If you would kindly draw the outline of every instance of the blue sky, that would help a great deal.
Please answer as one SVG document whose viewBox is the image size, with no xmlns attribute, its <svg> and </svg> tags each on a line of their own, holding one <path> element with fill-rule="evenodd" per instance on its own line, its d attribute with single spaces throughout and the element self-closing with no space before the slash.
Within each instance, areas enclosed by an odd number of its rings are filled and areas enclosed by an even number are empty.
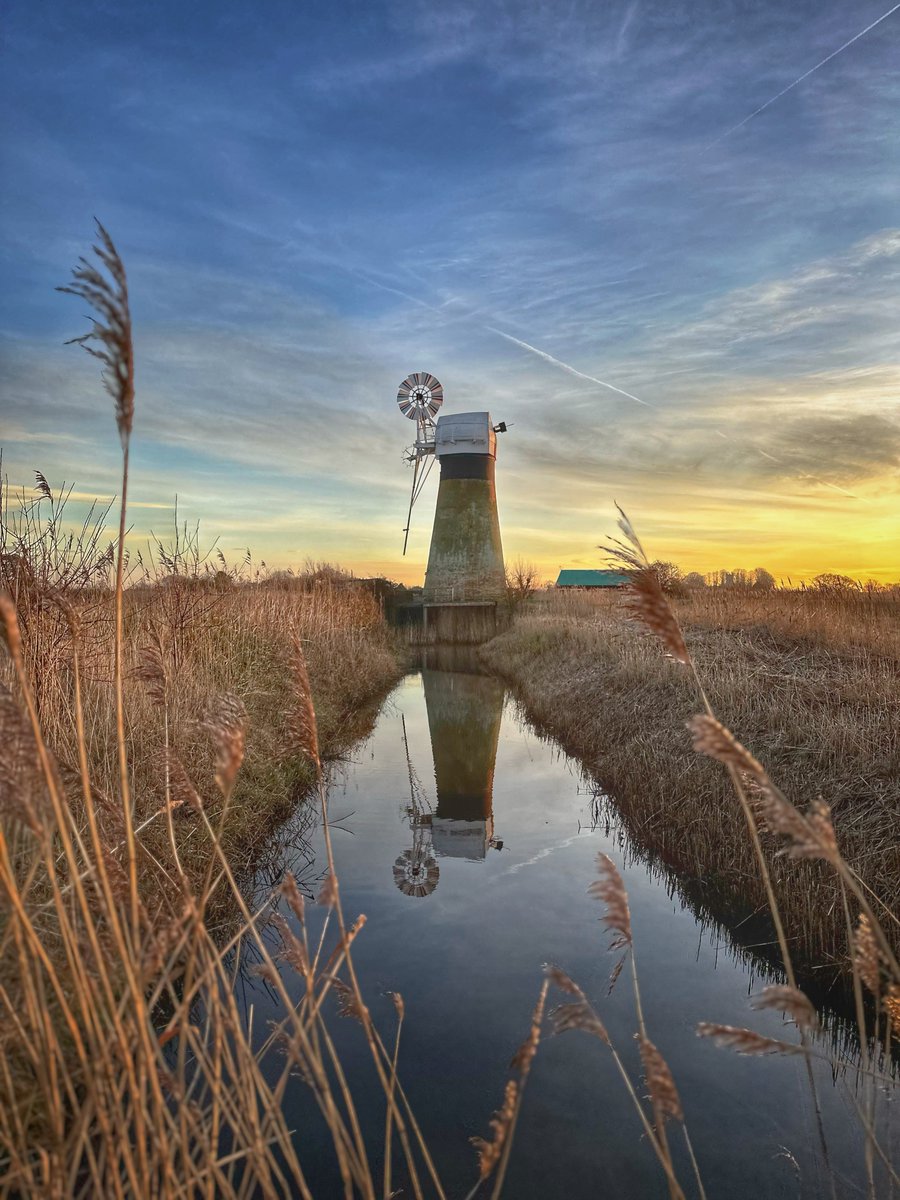
<svg viewBox="0 0 900 1200">
<path fill-rule="evenodd" d="M 412 580 L 424 570 L 434 489 L 422 496 L 407 560 L 399 559 L 409 475 L 401 456 L 411 432 L 393 400 L 408 371 L 429 369 L 443 381 L 448 411 L 485 407 L 514 426 L 501 443 L 498 484 L 506 554 L 536 560 L 545 572 L 596 562 L 596 545 L 614 527 L 613 498 L 626 508 L 652 552 L 698 569 L 763 565 L 798 578 L 826 569 L 897 578 L 900 348 L 900 10 L 743 125 L 733 127 L 888 10 L 883 3 L 424 3 L 20 4 L 5 5 L 2 54 L 3 290 L 0 300 L 0 441 L 10 482 L 31 484 L 35 468 L 90 495 L 117 492 L 118 438 L 93 362 L 61 343 L 86 327 L 78 302 L 53 292 L 90 241 L 95 214 L 113 234 L 128 268 L 136 333 L 137 381 L 133 482 L 135 536 L 166 526 L 173 501 L 233 558 L 247 545 L 274 566 L 320 558 Z"/>
</svg>

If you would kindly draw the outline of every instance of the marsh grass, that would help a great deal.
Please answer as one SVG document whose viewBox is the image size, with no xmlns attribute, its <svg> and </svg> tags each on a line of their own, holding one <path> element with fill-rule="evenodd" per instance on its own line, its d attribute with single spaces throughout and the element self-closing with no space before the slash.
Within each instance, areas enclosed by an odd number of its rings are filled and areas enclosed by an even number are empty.
<svg viewBox="0 0 900 1200">
<path fill-rule="evenodd" d="M 395 1024 L 388 1037 L 374 1024 L 352 954 L 367 918 L 345 913 L 331 843 L 326 752 L 352 733 L 351 717 L 398 664 L 373 599 L 328 571 L 288 580 L 242 579 L 223 564 L 210 573 L 191 537 L 157 553 L 157 572 L 130 577 L 125 542 L 129 444 L 134 413 L 134 377 L 125 271 L 102 227 L 97 270 L 82 261 L 71 289 L 99 312 L 90 339 L 107 369 L 124 456 L 118 537 L 104 546 L 102 512 L 60 551 L 61 502 L 40 476 L 37 501 L 6 521 L 0 616 L 5 651 L 0 701 L 0 978 L 0 1195 L 30 1197 L 312 1197 L 298 1139 L 283 1115 L 284 1093 L 298 1075 L 313 1097 L 343 1197 L 446 1196 L 441 1179 L 398 1074 L 405 1001 L 394 994 Z M 639 775 L 649 788 L 651 760 L 640 760 L 635 729 L 648 739 L 674 696 L 693 713 L 689 761 L 728 772 L 736 799 L 710 831 L 711 805 L 676 818 L 676 830 L 741 858 L 742 873 L 754 873 L 779 933 L 785 982 L 763 989 L 754 1007 L 775 1010 L 788 1022 L 784 1039 L 713 1021 L 698 1025 L 699 1034 L 743 1054 L 788 1054 L 804 1058 L 812 1090 L 814 1007 L 798 986 L 793 964 L 793 892 L 829 880 L 839 896 L 857 1005 L 864 1089 L 852 1099 L 865 1136 L 865 1185 L 870 1198 L 883 1180 L 900 1183 L 878 1132 L 878 1089 L 887 1085 L 873 1047 L 891 1041 L 900 1011 L 900 975 L 892 942 L 858 863 L 846 851 L 855 827 L 817 797 L 796 808 L 722 718 L 717 693 L 731 694 L 721 678 L 706 678 L 721 625 L 698 616 L 684 629 L 626 521 L 624 563 L 632 576 L 629 611 L 676 661 L 664 661 L 606 610 L 539 609 L 487 650 L 511 674 L 556 655 L 567 689 L 580 688 L 579 713 L 607 714 L 612 685 Z M 687 1130 L 685 1103 L 664 1055 L 666 1031 L 647 1028 L 627 894 L 616 864 L 601 854 L 591 889 L 618 956 L 609 987 L 628 971 L 643 1084 L 613 1043 L 598 1007 L 563 967 L 549 966 L 487 1138 L 477 1139 L 470 1196 L 501 1197 L 527 1081 L 545 1032 L 589 1035 L 611 1055 L 672 1200 L 706 1193 Z M 270 893 L 249 899 L 240 874 L 255 835 L 293 800 L 292 777 L 311 782 L 327 858 L 314 924 L 307 917 L 309 898 L 288 873 Z M 348 1077 L 333 1035 L 334 1012 L 357 1023 L 369 1057 L 364 1103 L 383 1103 L 381 1167 L 361 1128 L 359 1079 Z M 278 1013 L 264 1032 L 237 1000 L 237 973 L 252 958 Z M 828 655 L 841 656 L 824 616 L 802 632 Z M 684 1156 L 672 1151 L 671 1129 L 684 1136 Z M 551 987 L 563 998 L 545 1015 Z"/>
<path fill-rule="evenodd" d="M 773 782 L 771 775 L 716 716 L 681 624 L 627 517 L 620 511 L 620 525 L 624 538 L 611 546 L 615 564 L 631 579 L 622 599 L 625 615 L 660 642 L 672 670 L 682 671 L 701 711 L 687 720 L 694 752 L 725 767 L 736 804 L 729 807 L 732 827 L 751 847 L 758 880 L 776 935 L 785 983 L 767 986 L 754 1000 L 753 1008 L 779 1011 L 796 1027 L 797 1042 L 765 1037 L 752 1029 L 703 1021 L 696 1026 L 698 1035 L 747 1055 L 783 1054 L 803 1056 L 828 1192 L 836 1198 L 839 1183 L 832 1169 L 813 1066 L 817 1054 L 810 1037 L 819 1022 L 812 1001 L 800 990 L 781 900 L 773 880 L 773 859 L 763 846 L 763 836 L 773 839 L 791 869 L 802 863 L 817 862 L 838 887 L 847 936 L 847 967 L 852 977 L 861 1052 L 862 1089 L 849 1095 L 865 1135 L 865 1189 L 872 1200 L 882 1188 L 900 1183 L 887 1146 L 878 1138 L 878 1096 L 896 1082 L 878 1073 L 876 1046 L 891 1046 L 900 1009 L 900 968 L 894 947 L 895 938 L 885 932 L 881 917 L 896 925 L 896 915 L 884 904 L 876 916 L 871 889 L 845 856 L 827 803 L 819 796 L 800 809 Z M 672 1198 L 684 1196 L 665 1133 L 666 1118 L 685 1119 L 676 1084 L 659 1050 L 648 1038 L 642 1008 L 627 895 L 615 865 L 603 854 L 598 856 L 598 879 L 588 891 L 606 905 L 605 923 L 615 936 L 610 949 L 625 951 L 612 975 L 614 986 L 625 959 L 630 959 L 638 1039 L 653 1118 L 652 1129 L 635 1096 L 631 1083 L 601 1021 L 577 984 L 556 967 L 550 973 L 565 994 L 578 995 L 578 1003 L 561 1009 L 572 1014 L 557 1030 L 580 1029 L 596 1033 L 612 1052 L 666 1177 Z M 684 1125 L 689 1156 L 699 1195 L 704 1195 L 703 1181 Z"/>
<path fill-rule="evenodd" d="M 353 735 L 347 721 L 366 691 L 394 676 L 398 665 L 373 599 L 353 588 L 247 585 L 192 577 L 180 555 L 163 562 L 164 574 L 126 590 L 125 517 L 134 376 L 124 268 L 101 227 L 97 270 L 82 262 L 73 290 L 99 312 L 92 333 L 107 371 L 124 451 L 120 532 L 111 552 L 100 548 L 100 527 L 40 560 L 41 545 L 62 524 L 51 488 L 39 479 L 40 499 L 52 505 L 48 526 L 33 505 L 7 522 L 3 569 L 16 586 L 0 594 L 5 679 L 0 692 L 2 823 L 0 830 L 0 885 L 5 901 L 0 937 L 0 1134 L 3 1194 L 21 1196 L 310 1196 L 279 1099 L 297 1071 L 306 1079 L 328 1129 L 345 1195 L 376 1196 L 376 1188 L 350 1090 L 323 1019 L 328 995 L 340 990 L 361 1022 L 415 1195 L 421 1195 L 420 1172 L 433 1169 L 396 1078 L 396 1065 L 371 1024 L 349 951 L 365 919 L 344 919 L 330 848 L 326 783 L 319 747 Z M 289 875 L 279 890 L 300 931 L 276 922 L 281 949 L 270 948 L 277 891 L 251 911 L 236 875 L 237 848 L 272 824 L 273 795 L 299 759 L 314 786 L 328 849 L 328 875 L 320 897 L 329 911 L 315 948 L 306 943 L 303 897 Z M 239 1010 L 234 988 L 235 950 L 249 947 L 284 1009 L 260 1048 Z M 303 977 L 301 999 L 293 1001 L 278 969 L 282 958 Z M 224 929 L 216 918 L 223 898 L 239 918 Z M 66 570 L 72 552 L 86 559 L 85 569 Z M 296 712 L 302 712 L 306 737 L 297 740 Z M 331 728 L 319 727 L 313 699 Z M 32 680 L 41 678 L 40 708 Z"/>
<path fill-rule="evenodd" d="M 883 905 L 892 908 L 900 888 L 900 707 L 900 598 L 862 593 L 774 592 L 757 595 L 747 590 L 707 588 L 671 601 L 671 610 L 712 708 L 793 799 L 806 805 L 820 796 L 829 804 L 844 856 Z M 615 804 L 631 834 L 680 876 L 706 879 L 710 892 L 739 899 L 746 912 L 767 910 L 767 899 L 750 840 L 732 819 L 729 779 L 693 751 L 685 723 L 697 710 L 698 689 L 690 670 L 668 658 L 655 638 L 638 636 L 618 595 L 546 593 L 535 597 L 510 630 L 481 649 L 484 660 L 511 683 L 534 718 L 586 764 Z M 796 960 L 823 978 L 849 977 L 846 928 L 838 880 L 818 862 L 786 863 L 774 838 L 764 831 L 760 834 Z M 895 945 L 897 924 L 880 909 Z"/>
</svg>

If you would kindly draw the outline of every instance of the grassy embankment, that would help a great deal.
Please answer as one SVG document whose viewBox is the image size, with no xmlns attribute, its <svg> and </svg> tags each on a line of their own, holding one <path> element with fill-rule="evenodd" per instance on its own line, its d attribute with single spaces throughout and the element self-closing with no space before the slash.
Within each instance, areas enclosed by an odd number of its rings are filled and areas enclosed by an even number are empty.
<svg viewBox="0 0 900 1200">
<path fill-rule="evenodd" d="M 237 1197 L 255 1194 L 312 1197 L 280 1104 L 286 1086 L 297 1072 L 309 1082 L 346 1191 L 374 1197 L 373 1174 L 353 1101 L 324 1020 L 326 999 L 337 994 L 362 1022 L 389 1114 L 385 1141 L 397 1140 L 412 1179 L 431 1162 L 414 1133 L 392 1059 L 371 1023 L 352 964 L 351 944 L 365 920 L 345 921 L 331 850 L 324 757 L 354 738 L 362 708 L 396 676 L 401 666 L 377 606 L 369 595 L 317 574 L 284 587 L 206 572 L 191 539 L 156 549 L 160 568 L 135 581 L 126 547 L 130 441 L 135 408 L 131 322 L 124 266 L 101 227 L 96 267 L 81 259 L 69 288 L 98 314 L 84 344 L 103 362 L 123 450 L 118 535 L 104 551 L 104 513 L 89 512 L 80 528 L 68 529 L 63 504 L 38 475 L 38 491 L 50 514 L 3 500 L 0 596 L 0 1151 L 0 1196 Z M 307 934 L 304 898 L 289 873 L 266 896 L 247 895 L 241 877 L 305 784 L 312 784 L 328 857 L 315 933 Z M 237 1004 L 235 983 L 248 953 L 282 1007 L 262 1044 Z M 302 978 L 298 1001 L 287 989 L 276 959 Z"/>
<path fill-rule="evenodd" d="M 309 571 L 289 579 L 246 581 L 224 572 L 205 571 L 197 556 L 165 555 L 167 562 L 125 590 L 123 656 L 125 721 L 131 793 L 136 798 L 134 817 L 143 830 L 149 880 L 162 842 L 171 840 L 161 815 L 168 796 L 178 802 L 179 764 L 189 765 L 194 783 L 209 811 L 215 814 L 214 750 L 208 727 L 220 697 L 231 696 L 244 711 L 245 759 L 220 836 L 234 870 L 248 869 L 315 779 L 308 759 L 295 753 L 292 726 L 293 674 L 298 644 L 306 660 L 318 719 L 322 757 L 338 756 L 362 733 L 380 698 L 402 669 L 401 656 L 373 596 L 336 571 Z M 12 595 L 23 636 L 23 652 L 43 732 L 65 782 L 78 780 L 80 747 L 73 705 L 70 619 L 77 627 L 88 768 L 98 797 L 114 796 L 118 785 L 114 677 L 115 596 L 112 590 L 95 586 L 106 565 L 103 555 L 60 547 L 53 528 L 61 524 L 61 496 L 39 495 L 23 509 L 8 497 L 0 533 L 0 588 Z M 189 803 L 175 808 L 172 825 L 186 870 L 204 872 L 211 848 L 196 832 L 197 815 Z M 12 685 L 9 659 L 0 664 L 0 684 Z"/>
<path fill-rule="evenodd" d="M 716 714 L 763 763 L 784 792 L 802 807 L 820 796 L 830 805 L 843 855 L 877 896 L 891 906 L 900 890 L 900 601 L 892 593 L 694 589 L 672 601 L 701 680 Z M 693 750 L 685 722 L 702 707 L 691 671 L 667 657 L 657 640 L 639 635 L 615 593 L 547 593 L 536 595 L 507 632 L 482 649 L 483 658 L 512 684 L 531 715 L 586 764 L 615 802 L 638 845 L 647 846 L 678 873 L 703 878 L 710 892 L 740 907 L 766 910 L 766 894 L 726 772 Z M 847 968 L 846 924 L 835 874 L 817 862 L 790 862 L 777 855 L 776 839 L 764 837 L 776 890 L 798 959 L 829 974 Z"/>
</svg>

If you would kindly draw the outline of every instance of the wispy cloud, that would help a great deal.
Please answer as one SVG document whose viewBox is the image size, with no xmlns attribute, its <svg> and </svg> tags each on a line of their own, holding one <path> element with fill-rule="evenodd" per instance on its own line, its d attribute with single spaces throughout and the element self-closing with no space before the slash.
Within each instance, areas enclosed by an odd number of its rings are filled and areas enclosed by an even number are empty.
<svg viewBox="0 0 900 1200">
<path fill-rule="evenodd" d="M 180 506 L 228 544 L 250 539 L 273 562 L 312 554 L 420 571 L 428 547 L 428 495 L 422 498 L 408 562 L 398 557 L 408 476 L 400 457 L 409 433 L 392 400 L 409 369 L 432 369 L 445 383 L 448 409 L 487 407 L 514 426 L 501 447 L 500 495 L 509 552 L 589 560 L 616 496 L 634 507 L 657 550 L 704 567 L 720 565 L 729 548 L 773 556 L 846 554 L 845 569 L 870 565 L 898 491 L 894 418 L 900 359 L 896 315 L 900 286 L 896 198 L 900 145 L 893 135 L 900 85 L 893 67 L 900 23 L 866 0 L 849 22 L 846 6 L 744 5 L 723 37 L 720 5 L 671 6 L 659 0 L 567 4 L 400 0 L 359 9 L 286 11 L 278 31 L 237 9 L 134 10 L 112 23 L 83 8 L 42 23 L 18 0 L 9 12 L 3 102 L 18 115 L 1 148 L 8 186 L 0 203 L 9 282 L 0 298 L 3 467 L 23 479 L 34 466 L 108 496 L 117 490 L 117 446 L 95 371 L 60 344 L 79 329 L 79 315 L 51 291 L 83 248 L 95 211 L 109 224 L 128 262 L 139 344 L 135 474 L 144 504 Z M 88 75 L 95 81 L 92 104 L 74 116 L 72 89 Z M 862 511 L 870 535 L 841 540 Z M 702 151 L 736 121 L 748 130 Z M 141 531 L 157 518 L 150 508 L 134 512 Z M 828 64 L 787 89 L 805 64 Z"/>
</svg>

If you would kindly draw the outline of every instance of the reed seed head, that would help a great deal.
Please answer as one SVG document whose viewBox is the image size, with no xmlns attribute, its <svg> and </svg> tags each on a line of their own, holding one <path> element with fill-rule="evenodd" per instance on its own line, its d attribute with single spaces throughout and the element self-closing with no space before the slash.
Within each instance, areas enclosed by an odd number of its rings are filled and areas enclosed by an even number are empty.
<svg viewBox="0 0 900 1200">
<path fill-rule="evenodd" d="M 619 515 L 616 523 L 626 539 L 627 545 L 617 544 L 632 560 L 639 564 L 648 565 L 649 559 L 631 522 L 624 510 L 616 502 L 615 506 Z"/>
<path fill-rule="evenodd" d="M 546 996 L 549 983 L 546 979 L 542 986 L 533 1014 L 529 1033 L 519 1048 L 511 1061 L 511 1069 L 518 1071 L 523 1078 L 528 1074 L 540 1041 Z"/>
<path fill-rule="evenodd" d="M 610 975 L 607 990 L 607 995 L 611 994 L 617 982 L 625 963 L 627 955 L 627 950 L 619 959 L 615 965 Z"/>
<path fill-rule="evenodd" d="M 516 1110 L 518 1098 L 518 1084 L 513 1080 L 509 1080 L 506 1085 L 502 1107 L 494 1114 L 489 1123 L 492 1131 L 490 1141 L 479 1137 L 474 1137 L 470 1139 L 478 1154 L 480 1180 L 484 1180 L 490 1176 L 499 1161 Z"/>
<path fill-rule="evenodd" d="M 687 665 L 691 660 L 680 626 L 669 601 L 664 592 L 657 571 L 652 567 L 634 528 L 624 511 L 616 504 L 619 514 L 618 525 L 626 540 L 612 539 L 605 547 L 612 567 L 629 576 L 629 583 L 624 592 L 624 606 L 631 619 L 642 625 L 661 641 L 667 653 L 678 662 Z"/>
<path fill-rule="evenodd" d="M 823 858 L 834 863 L 840 857 L 829 805 L 819 798 L 812 803 L 806 818 L 807 824 L 812 836 L 802 842 L 798 842 L 788 851 L 792 857 L 803 858 Z"/>
<path fill-rule="evenodd" d="M 348 1017 L 357 1021 L 365 1026 L 366 1008 L 357 992 L 337 976 L 333 975 L 329 978 L 338 998 L 338 1012 L 341 1017 Z"/>
<path fill-rule="evenodd" d="M 554 1035 L 576 1030 L 582 1031 L 596 1037 L 606 1045 L 611 1047 L 611 1042 L 605 1026 L 599 1016 L 586 999 L 556 1006 L 550 1011 L 549 1016 Z"/>
<path fill-rule="evenodd" d="M 338 896 L 338 887 L 336 879 L 333 874 L 328 874 L 323 881 L 317 896 L 317 904 L 321 906 L 331 908 L 335 906 Z"/>
<path fill-rule="evenodd" d="M 893 1029 L 893 1034 L 895 1038 L 900 1037 L 900 984 L 892 983 L 888 987 L 882 1001 L 884 1009 L 890 1019 Z"/>
<path fill-rule="evenodd" d="M 277 986 L 280 980 L 279 974 L 276 968 L 271 964 L 267 962 L 262 962 L 255 965 L 251 968 L 251 973 L 273 986 Z"/>
<path fill-rule="evenodd" d="M 134 362 L 131 321 L 125 269 L 111 238 L 98 220 L 97 229 L 101 245 L 94 245 L 93 250 L 106 274 L 82 257 L 72 273 L 73 283 L 56 289 L 61 292 L 74 295 L 87 302 L 97 315 L 90 332 L 66 343 L 81 345 L 84 350 L 101 361 L 104 366 L 103 380 L 107 390 L 114 400 L 117 424 L 123 447 L 127 444 L 131 432 L 134 410 Z M 93 347 L 89 342 L 99 343 L 100 349 Z"/>
<path fill-rule="evenodd" d="M 756 1009 L 772 1009 L 785 1013 L 802 1029 L 813 1029 L 817 1024 L 817 1016 L 813 1004 L 801 990 L 787 985 L 772 985 L 765 988 L 761 994 L 753 999 L 752 1006 Z"/>
<path fill-rule="evenodd" d="M 648 1038 L 638 1036 L 641 1060 L 650 1097 L 655 1109 L 661 1114 L 663 1121 L 672 1118 L 683 1122 L 684 1118 L 679 1094 L 669 1067 L 659 1050 Z"/>
<path fill-rule="evenodd" d="M 731 732 L 713 716 L 706 714 L 699 714 L 688 720 L 688 726 L 693 736 L 693 746 L 694 750 L 743 772 L 747 773 L 760 782 L 768 780 L 765 769 L 737 740 Z"/>
<path fill-rule="evenodd" d="M 881 990 L 880 968 L 881 957 L 877 941 L 870 920 L 866 914 L 861 914 L 858 923 L 854 938 L 854 965 L 865 985 L 874 996 L 878 997 Z"/>
<path fill-rule="evenodd" d="M 717 1045 L 733 1049 L 739 1054 L 751 1056 L 758 1056 L 770 1054 L 795 1054 L 802 1053 L 802 1046 L 766 1037 L 752 1030 L 725 1024 L 702 1022 L 697 1025 L 696 1029 L 698 1036 L 711 1038 Z"/>
<path fill-rule="evenodd" d="M 618 949 L 632 944 L 632 934 L 627 892 L 619 871 L 610 857 L 603 853 L 598 853 L 596 860 L 599 878 L 588 887 L 588 895 L 606 904 L 606 914 L 602 919 L 605 926 L 617 935 L 610 945 L 610 949 Z"/>
<path fill-rule="evenodd" d="M 555 964 L 544 964 L 543 970 L 546 977 L 561 990 L 569 994 L 583 997 L 584 993 L 577 983 L 564 971 Z"/>
<path fill-rule="evenodd" d="M 39 470 L 35 470 L 35 487 L 42 497 L 49 500 L 53 500 L 53 493 L 48 481 L 43 473 Z"/>
<path fill-rule="evenodd" d="M 306 948 L 302 941 L 293 933 L 287 920 L 280 913 L 274 913 L 269 922 L 278 932 L 282 940 L 282 950 L 281 957 L 299 974 L 305 978 L 309 976 L 309 960 Z"/>
<path fill-rule="evenodd" d="M 159 708 L 165 707 L 169 690 L 168 675 L 162 641 L 157 629 L 153 628 L 150 633 L 150 641 L 140 650 L 138 667 L 134 670 L 134 677 L 144 683 L 151 702 Z"/>
<path fill-rule="evenodd" d="M 686 665 L 690 664 L 691 660 L 680 626 L 669 601 L 662 589 L 658 575 L 649 565 L 629 570 L 630 582 L 625 590 L 624 605 L 629 616 L 644 627 L 661 641 L 667 653 L 678 662 Z"/>
<path fill-rule="evenodd" d="M 318 771 L 321 767 L 317 722 L 306 661 L 300 637 L 294 632 L 291 639 L 292 647 L 290 661 L 294 690 L 294 707 L 290 724 L 293 742 L 297 749 L 309 758 Z"/>
<path fill-rule="evenodd" d="M 173 801 L 186 806 L 198 812 L 203 808 L 203 800 L 190 778 L 181 760 L 170 748 L 167 757 L 167 764 L 169 788 Z"/>
<path fill-rule="evenodd" d="M 281 882 L 280 891 L 302 927 L 305 921 L 305 900 L 296 882 L 294 875 L 286 870 Z"/>
<path fill-rule="evenodd" d="M 202 725 L 212 737 L 216 753 L 216 783 L 223 794 L 230 792 L 243 761 L 245 742 L 246 709 L 238 696 L 227 694 L 222 696 L 210 707 Z"/>
<path fill-rule="evenodd" d="M 759 825 L 772 833 L 788 838 L 791 844 L 785 850 L 790 857 L 813 859 L 821 858 L 833 863 L 838 861 L 839 853 L 829 807 L 820 799 L 814 802 L 807 815 L 802 814 L 772 782 L 762 765 L 737 740 L 732 733 L 713 716 L 701 714 L 690 719 L 688 726 L 693 735 L 694 749 L 734 769 L 741 775 L 748 792 L 748 803 Z"/>
</svg>

